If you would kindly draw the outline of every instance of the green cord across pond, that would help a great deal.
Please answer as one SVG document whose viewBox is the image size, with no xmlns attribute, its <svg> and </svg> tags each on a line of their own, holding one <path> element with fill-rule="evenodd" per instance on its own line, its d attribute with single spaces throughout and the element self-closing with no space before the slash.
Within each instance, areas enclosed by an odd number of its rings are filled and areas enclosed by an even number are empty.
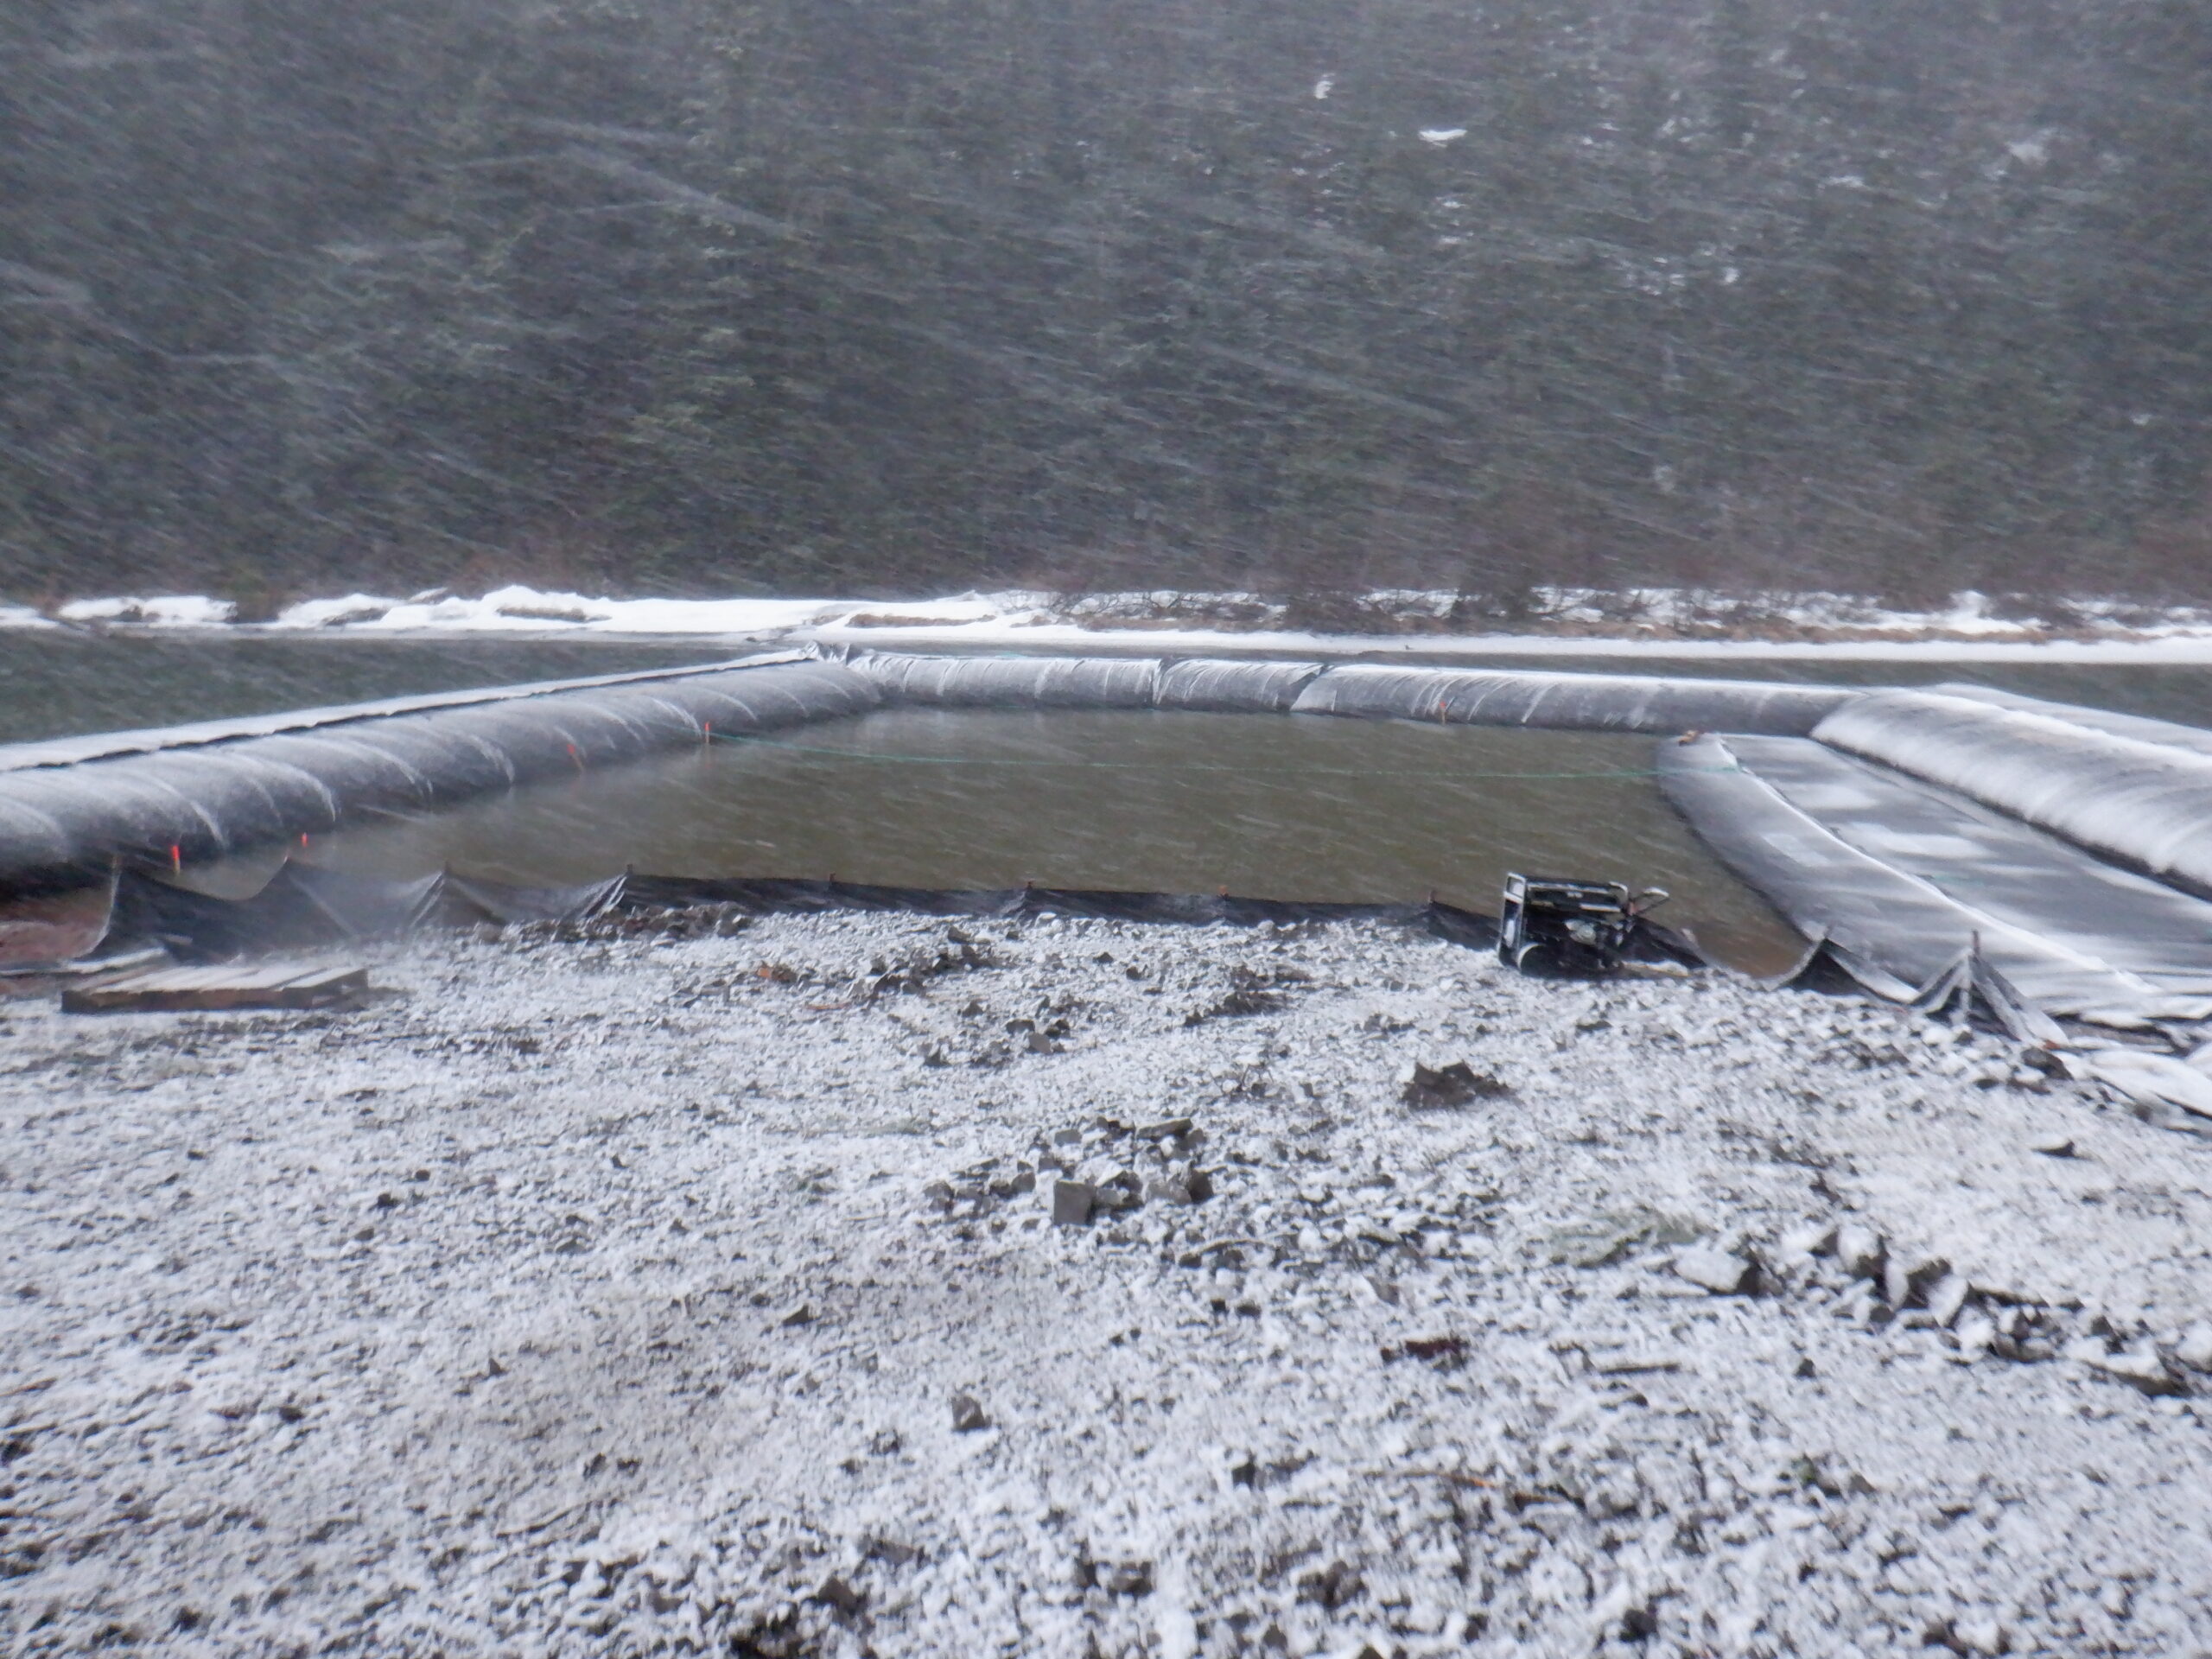
<svg viewBox="0 0 2212 1659">
<path fill-rule="evenodd" d="M 709 733 L 709 741 L 737 743 L 840 760 L 906 765 L 1015 766 L 1141 771 L 1150 773 L 1167 772 L 1214 772 L 1248 775 L 1450 778 L 1455 781 L 1478 779 L 1527 781 L 1562 781 L 1653 778 L 1658 774 L 1651 768 L 1562 772 L 1522 772 L 1312 766 L 1271 767 L 1163 761 L 1114 761 L 982 756 L 938 756 L 873 752 L 797 743 L 747 734 Z M 1704 770 L 1736 772 L 1740 766 Z"/>
</svg>

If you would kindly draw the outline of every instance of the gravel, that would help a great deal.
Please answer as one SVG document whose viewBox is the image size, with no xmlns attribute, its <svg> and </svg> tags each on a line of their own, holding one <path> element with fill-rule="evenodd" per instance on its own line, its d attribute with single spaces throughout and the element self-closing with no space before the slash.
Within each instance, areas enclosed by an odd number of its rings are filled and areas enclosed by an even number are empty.
<svg viewBox="0 0 2212 1659">
<path fill-rule="evenodd" d="M 777 917 L 719 938 L 625 925 L 423 938 L 372 955 L 389 998 L 353 1014 L 67 1017 L 30 998 L 0 1004 L 6 1207 L 0 1211 L 0 1642 L 23 1654 L 137 1644 L 169 1653 L 917 1655 L 1765 1655 L 2212 1653 L 2212 1143 L 2140 1122 L 2115 1096 L 2023 1065 L 2009 1044 L 1859 1001 L 1659 974 L 1589 985 L 1522 981 L 1473 952 L 1382 927 L 1196 928 Z"/>
</svg>

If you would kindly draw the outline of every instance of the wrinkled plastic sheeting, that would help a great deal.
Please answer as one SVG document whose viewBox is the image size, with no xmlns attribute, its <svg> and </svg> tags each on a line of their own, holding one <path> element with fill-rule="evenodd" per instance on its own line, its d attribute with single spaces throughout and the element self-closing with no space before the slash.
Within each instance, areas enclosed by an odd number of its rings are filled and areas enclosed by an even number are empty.
<svg viewBox="0 0 2212 1659">
<path fill-rule="evenodd" d="M 1673 734 L 1713 730 L 1802 736 L 1840 706 L 1863 694 L 1853 689 L 1772 683 L 1520 671 L 1474 671 L 1348 664 L 1331 669 L 1306 686 L 1293 707 L 1299 713 L 1482 725 Z"/>
<path fill-rule="evenodd" d="M 791 662 L 500 698 L 61 766 L 0 772 L 0 883 L 50 879 L 59 870 L 103 868 L 115 861 L 198 862 L 339 827 L 365 814 L 429 810 L 518 785 L 558 778 L 700 744 L 710 732 L 759 732 L 863 712 L 881 702 L 875 683 L 837 664 Z"/>
<path fill-rule="evenodd" d="M 1293 709 L 1303 689 L 1325 671 L 1317 663 L 1188 659 L 1167 663 L 1160 672 L 1156 700 L 1159 708 L 1208 712 L 1286 713 Z"/>
<path fill-rule="evenodd" d="M 2046 938 L 2057 949 L 2139 977 L 2176 995 L 2212 995 L 2212 905 L 2094 856 L 2069 842 L 1954 794 L 1805 740 L 1730 736 L 1725 740 L 1737 760 L 1796 808 L 1857 850 L 1929 886 L 1976 914 Z"/>
<path fill-rule="evenodd" d="M 1495 948 L 1499 934 L 1496 918 L 1434 899 L 1414 903 L 1302 901 L 1236 896 L 1039 887 L 955 891 L 799 878 L 706 879 L 626 874 L 593 884 L 541 888 L 514 887 L 447 874 L 409 880 L 379 880 L 288 862 L 259 892 L 244 898 L 213 897 L 133 870 L 122 873 L 105 943 L 111 950 L 151 943 L 194 962 L 353 941 L 426 927 L 529 922 L 582 922 L 612 914 L 715 906 L 749 915 L 853 911 L 1009 920 L 1080 918 L 1152 925 L 1261 926 L 1366 921 L 1418 929 L 1446 942 L 1481 950 Z M 1690 941 L 1669 929 L 1646 924 L 1631 953 L 1637 960 L 1694 968 L 1703 964 Z"/>
<path fill-rule="evenodd" d="M 2179 1058 L 2117 1046 L 2090 1050 L 2069 1058 L 2074 1071 L 2116 1088 L 2134 1103 L 2139 1116 L 2165 1127 L 2212 1138 L 2212 1077 Z"/>
<path fill-rule="evenodd" d="M 1658 746 L 1661 788 L 1701 839 L 1808 939 L 1826 941 L 1827 953 L 1866 988 L 1896 1002 L 1912 1001 L 1979 955 L 2031 1006 L 2049 1014 L 2103 1015 L 2120 1024 L 2165 1014 L 2194 1018 L 2206 1004 L 2177 997 L 2142 976 L 2122 971 L 2073 946 L 1957 901 L 1931 883 L 1853 845 L 1759 773 L 1758 763 L 1793 762 L 1796 779 L 1813 782 L 1808 798 L 1817 808 L 1820 787 L 1862 789 L 1872 779 L 1821 777 L 1822 763 L 1847 764 L 1801 740 L 1743 740 L 1733 736 Z"/>
<path fill-rule="evenodd" d="M 874 653 L 852 658 L 850 668 L 869 678 L 890 702 L 944 707 L 1138 709 L 1154 707 L 1162 667 L 1156 659 L 1031 657 L 938 657 Z"/>
<path fill-rule="evenodd" d="M 1948 696 L 2031 714 L 2038 714 L 2115 735 L 2212 755 L 2212 730 L 2159 719 L 2082 706 L 2066 704 L 1985 686 L 1960 683 L 1944 683 L 1923 689 L 1932 694 Z"/>
<path fill-rule="evenodd" d="M 116 894 L 117 874 L 112 871 L 105 880 L 55 892 L 18 896 L 0 904 L 0 971 L 19 971 L 30 965 L 54 965 L 90 957 L 108 932 Z"/>
<path fill-rule="evenodd" d="M 1102 658 L 946 657 L 871 653 L 852 658 L 852 666 L 879 682 L 890 701 L 938 706 L 992 708 L 1129 709 L 1150 708 L 1210 712 L 1278 713 L 1291 711 L 1303 687 L 1327 671 L 1316 662 Z"/>
<path fill-rule="evenodd" d="M 715 906 L 749 915 L 855 911 L 1006 920 L 1086 918 L 1150 924 L 1249 926 L 1364 920 L 1420 928 L 1440 938 L 1475 948 L 1491 948 L 1497 939 L 1495 918 L 1440 902 L 1392 904 L 1300 902 L 1232 896 L 1030 887 L 965 891 L 892 887 L 808 879 L 696 879 L 627 874 L 589 885 L 540 888 L 506 886 L 447 874 L 409 880 L 380 880 L 287 862 L 259 892 L 244 899 L 219 899 L 128 870 L 117 884 L 105 943 L 111 949 L 156 943 L 186 961 L 219 960 L 272 950 L 296 950 L 404 933 L 421 927 L 537 922 L 584 922 L 611 914 Z"/>
<path fill-rule="evenodd" d="M 1864 696 L 1826 716 L 1812 734 L 1818 741 L 1940 785 L 2152 874 L 2183 883 L 2201 893 L 2212 892 L 2212 753 L 2103 728 L 2062 705 L 2018 706 L 1945 693 L 1893 690 Z"/>
<path fill-rule="evenodd" d="M 756 655 L 724 663 L 632 671 L 608 675 L 487 688 L 474 688 L 200 721 L 171 727 L 79 734 L 0 746 L 0 771 L 79 764 L 87 760 L 211 744 L 441 709 L 536 697 L 557 693 L 646 681 L 665 681 L 749 667 L 811 660 L 810 652 L 786 652 Z"/>
<path fill-rule="evenodd" d="M 529 887 L 446 874 L 440 893 L 439 918 L 450 924 L 486 923 L 499 925 L 540 922 L 589 920 L 610 910 L 622 902 L 628 877 L 619 876 L 596 882 L 547 887 Z"/>
</svg>

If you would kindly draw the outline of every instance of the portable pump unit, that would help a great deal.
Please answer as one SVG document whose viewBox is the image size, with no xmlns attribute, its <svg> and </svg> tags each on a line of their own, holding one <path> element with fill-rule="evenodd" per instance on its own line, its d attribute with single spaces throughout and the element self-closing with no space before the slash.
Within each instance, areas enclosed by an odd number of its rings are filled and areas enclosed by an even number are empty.
<svg viewBox="0 0 2212 1659">
<path fill-rule="evenodd" d="M 1624 884 L 1509 874 L 1504 883 L 1497 949 L 1500 961 L 1527 974 L 1541 976 L 1599 976 L 1616 972 L 1643 927 L 1642 917 L 1669 897 L 1663 889 L 1652 888 L 1632 894 Z"/>
</svg>

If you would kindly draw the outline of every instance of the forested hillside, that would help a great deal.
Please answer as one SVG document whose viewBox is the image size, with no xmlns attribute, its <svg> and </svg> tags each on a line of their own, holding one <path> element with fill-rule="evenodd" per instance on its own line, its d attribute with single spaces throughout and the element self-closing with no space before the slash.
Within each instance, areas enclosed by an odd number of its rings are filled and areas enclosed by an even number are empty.
<svg viewBox="0 0 2212 1659">
<path fill-rule="evenodd" d="M 259 603 L 307 590 L 515 576 L 650 591 L 889 592 L 1021 580 L 1072 588 L 1229 582 L 1287 591 L 1387 582 L 1458 585 L 1506 607 L 1529 580 L 1833 588 L 1910 600 L 1955 588 L 2193 596 L 2212 550 L 2212 8 L 2187 0 L 15 0 L 0 13 L 0 591 L 23 596 L 194 583 Z"/>
</svg>

